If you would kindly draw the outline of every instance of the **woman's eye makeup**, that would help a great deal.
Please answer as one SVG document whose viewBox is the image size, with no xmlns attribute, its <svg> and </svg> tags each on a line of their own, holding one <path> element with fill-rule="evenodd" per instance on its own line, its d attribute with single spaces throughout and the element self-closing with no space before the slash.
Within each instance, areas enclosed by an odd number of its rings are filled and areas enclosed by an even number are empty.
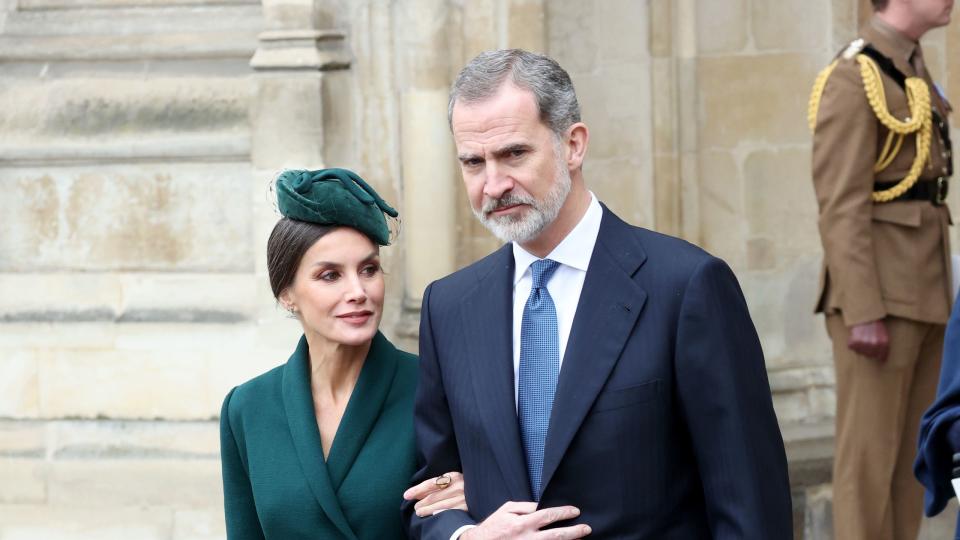
<svg viewBox="0 0 960 540">
<path fill-rule="evenodd" d="M 338 271 L 326 270 L 328 271 L 323 271 L 318 274 L 316 279 L 332 282 L 337 280 L 340 275 Z"/>
</svg>

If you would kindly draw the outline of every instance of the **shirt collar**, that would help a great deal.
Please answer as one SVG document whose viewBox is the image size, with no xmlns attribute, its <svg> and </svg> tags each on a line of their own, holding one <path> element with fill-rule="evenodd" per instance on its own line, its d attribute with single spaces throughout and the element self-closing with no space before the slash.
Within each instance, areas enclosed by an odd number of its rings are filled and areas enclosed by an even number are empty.
<svg viewBox="0 0 960 540">
<path fill-rule="evenodd" d="M 578 224 L 574 228 L 546 258 L 556 261 L 561 264 L 581 271 L 586 272 L 599 233 L 602 216 L 602 209 L 595 195 L 590 191 L 591 200 L 585 213 Z M 517 242 L 513 242 L 513 251 L 515 262 L 515 270 L 514 285 L 516 285 L 528 270 L 529 266 L 540 258 L 522 248 Z"/>
<path fill-rule="evenodd" d="M 901 59 L 909 64 L 914 51 L 919 47 L 919 43 L 909 38 L 885 22 L 875 15 L 868 21 L 876 35 L 883 39 L 885 43 L 879 44 L 873 44 L 885 49 L 889 49 Z"/>
</svg>

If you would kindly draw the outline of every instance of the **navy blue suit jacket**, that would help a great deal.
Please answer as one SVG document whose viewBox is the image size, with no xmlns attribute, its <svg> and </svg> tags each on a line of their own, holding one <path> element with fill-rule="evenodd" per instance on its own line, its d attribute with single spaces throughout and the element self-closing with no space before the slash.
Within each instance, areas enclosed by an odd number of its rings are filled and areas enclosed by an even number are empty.
<svg viewBox="0 0 960 540">
<path fill-rule="evenodd" d="M 925 503 L 925 511 L 928 516 L 936 515 L 943 510 L 949 500 L 954 494 L 951 484 L 952 472 L 952 449 L 947 434 L 954 422 L 960 420 L 960 301 L 955 301 L 944 339 L 944 350 L 939 384 L 936 399 L 923 416 L 921 421 L 918 453 L 914 468 L 915 475 L 926 488 Z M 956 537 L 960 539 L 960 519 L 959 517 Z"/>
<path fill-rule="evenodd" d="M 545 448 L 541 508 L 572 504 L 582 511 L 577 521 L 591 525 L 594 538 L 653 539 L 727 538 L 788 539 L 792 537 L 791 499 L 784 448 L 773 408 L 761 347 L 736 278 L 722 261 L 686 242 L 626 224 L 605 207 L 599 234 L 585 279 L 558 382 Z M 461 525 L 482 521 L 507 501 L 532 501 L 515 404 L 512 356 L 512 316 L 514 261 L 510 244 L 482 260 L 430 285 L 424 294 L 420 331 L 420 374 L 415 410 L 418 468 L 414 483 L 449 470 L 464 471 L 469 512 L 447 511 L 425 519 L 416 518 L 410 503 L 403 508 L 413 538 L 445 540 Z"/>
</svg>

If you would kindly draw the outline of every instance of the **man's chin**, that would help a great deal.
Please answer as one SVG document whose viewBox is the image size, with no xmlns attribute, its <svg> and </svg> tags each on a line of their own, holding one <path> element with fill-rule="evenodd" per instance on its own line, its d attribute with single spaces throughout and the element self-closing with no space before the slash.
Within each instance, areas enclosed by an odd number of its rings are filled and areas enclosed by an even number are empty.
<svg viewBox="0 0 960 540">
<path fill-rule="evenodd" d="M 512 242 L 523 243 L 536 237 L 540 231 L 532 227 L 528 226 L 524 227 L 520 220 L 511 219 L 509 220 L 505 219 L 495 220 L 491 219 L 483 221 L 483 225 L 495 236 L 502 241 L 507 242 Z"/>
</svg>

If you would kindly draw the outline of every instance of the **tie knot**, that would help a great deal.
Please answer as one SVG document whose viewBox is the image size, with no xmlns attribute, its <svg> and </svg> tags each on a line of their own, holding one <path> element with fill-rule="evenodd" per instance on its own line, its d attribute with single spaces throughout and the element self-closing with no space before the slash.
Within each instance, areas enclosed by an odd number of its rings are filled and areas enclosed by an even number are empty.
<svg viewBox="0 0 960 540">
<path fill-rule="evenodd" d="M 542 259 L 531 264 L 532 280 L 532 288 L 537 289 L 545 286 L 550 279 L 552 275 L 559 266 L 559 262 L 549 259 Z"/>
</svg>

